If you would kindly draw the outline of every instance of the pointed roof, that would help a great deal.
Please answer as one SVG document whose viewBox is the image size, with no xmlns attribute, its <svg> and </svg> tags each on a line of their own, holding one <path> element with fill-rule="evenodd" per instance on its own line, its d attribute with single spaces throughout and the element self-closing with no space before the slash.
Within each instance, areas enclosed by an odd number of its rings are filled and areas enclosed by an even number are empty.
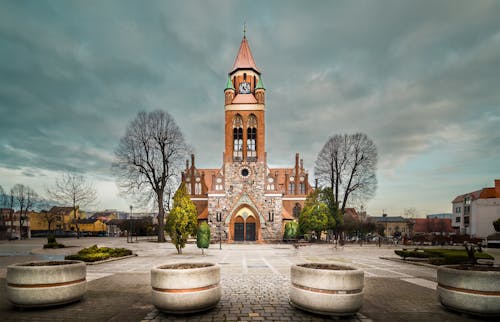
<svg viewBox="0 0 500 322">
<path fill-rule="evenodd" d="M 255 88 L 256 89 L 265 89 L 263 84 L 262 77 L 259 77 L 257 84 Z"/>
<path fill-rule="evenodd" d="M 228 79 L 226 85 L 225 90 L 230 89 L 235 90 L 235 89 L 231 80 L 230 76 L 228 76 Z"/>
<path fill-rule="evenodd" d="M 238 69 L 252 69 L 256 71 L 258 73 L 260 73 L 256 65 L 254 60 L 249 46 L 247 41 L 246 36 L 244 36 L 241 43 L 238 54 L 237 55 L 233 66 L 230 72 L 231 73 L 237 70 Z"/>
</svg>

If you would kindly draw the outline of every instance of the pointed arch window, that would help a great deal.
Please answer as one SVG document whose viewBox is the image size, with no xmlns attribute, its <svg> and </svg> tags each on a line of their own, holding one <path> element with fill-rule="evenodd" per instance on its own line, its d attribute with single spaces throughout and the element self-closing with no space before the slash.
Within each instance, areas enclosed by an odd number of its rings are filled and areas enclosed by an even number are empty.
<svg viewBox="0 0 500 322">
<path fill-rule="evenodd" d="M 295 192 L 295 183 L 293 182 L 289 182 L 289 194 L 294 194 Z"/>
<path fill-rule="evenodd" d="M 300 194 L 306 194 L 306 187 L 305 182 L 301 182 L 300 185 Z"/>
<path fill-rule="evenodd" d="M 248 119 L 247 126 L 247 161 L 253 162 L 257 161 L 257 153 L 256 149 L 257 143 L 257 119 L 255 115 L 254 114 L 250 114 Z"/>
<path fill-rule="evenodd" d="M 240 114 L 236 114 L 233 119 L 233 161 L 242 161 L 243 155 L 243 123 L 242 118 Z"/>
<path fill-rule="evenodd" d="M 294 218 L 298 218 L 300 214 L 301 210 L 301 205 L 298 203 L 296 203 L 293 209 L 293 214 Z"/>
<path fill-rule="evenodd" d="M 196 182 L 195 185 L 195 194 L 198 195 L 202 193 L 202 189 L 201 184 L 200 182 Z"/>
</svg>

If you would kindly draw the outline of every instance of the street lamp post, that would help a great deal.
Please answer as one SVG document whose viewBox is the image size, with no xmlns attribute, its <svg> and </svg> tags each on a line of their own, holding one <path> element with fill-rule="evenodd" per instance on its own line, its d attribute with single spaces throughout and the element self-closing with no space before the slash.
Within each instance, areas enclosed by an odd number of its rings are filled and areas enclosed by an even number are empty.
<svg viewBox="0 0 500 322">
<path fill-rule="evenodd" d="M 130 243 L 132 243 L 133 242 L 132 237 L 132 213 L 133 207 L 134 206 L 130 205 L 129 222 L 129 232 L 127 238 L 127 242 L 129 242 L 129 235 L 130 237 Z"/>
<path fill-rule="evenodd" d="M 219 247 L 220 251 L 222 249 L 221 245 L 222 237 L 221 233 L 222 217 L 222 211 L 221 213 L 220 211 L 216 213 L 217 228 L 219 237 Z"/>
<path fill-rule="evenodd" d="M 387 240 L 388 229 L 387 226 L 387 214 L 383 213 L 383 215 L 382 215 L 384 219 L 385 223 L 385 231 L 384 233 Z"/>
</svg>

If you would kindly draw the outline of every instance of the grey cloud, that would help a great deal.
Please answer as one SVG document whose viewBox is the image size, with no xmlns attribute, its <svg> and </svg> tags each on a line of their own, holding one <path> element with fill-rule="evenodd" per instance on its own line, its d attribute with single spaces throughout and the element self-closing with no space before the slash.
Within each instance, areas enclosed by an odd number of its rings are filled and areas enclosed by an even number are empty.
<svg viewBox="0 0 500 322">
<path fill-rule="evenodd" d="M 482 166 L 485 172 L 494 173 L 500 171 L 493 159 L 500 158 L 499 76 L 497 72 L 500 61 L 500 4 L 495 1 L 425 1 L 413 2 L 391 1 L 374 2 L 330 1 L 272 1 L 237 2 L 231 1 L 176 2 L 150 1 L 146 4 L 130 1 L 85 2 L 39 1 L 27 2 L 3 1 L 0 7 L 0 167 L 59 170 L 74 169 L 109 178 L 110 159 L 127 124 L 140 110 L 165 109 L 174 116 L 197 155 L 197 165 L 209 167 L 220 167 L 224 143 L 223 86 L 241 41 L 243 20 L 248 22 L 247 35 L 257 64 L 262 71 L 267 93 L 267 136 L 268 158 L 271 165 L 287 166 L 293 163 L 295 152 L 301 152 L 307 167 L 312 168 L 317 153 L 328 137 L 336 133 L 362 131 L 372 137 L 379 148 L 381 171 L 397 169 L 438 149 L 454 158 L 436 161 L 435 169 L 450 169 L 466 174 L 471 162 L 457 152 L 462 145 L 473 155 L 488 155 Z"/>
</svg>

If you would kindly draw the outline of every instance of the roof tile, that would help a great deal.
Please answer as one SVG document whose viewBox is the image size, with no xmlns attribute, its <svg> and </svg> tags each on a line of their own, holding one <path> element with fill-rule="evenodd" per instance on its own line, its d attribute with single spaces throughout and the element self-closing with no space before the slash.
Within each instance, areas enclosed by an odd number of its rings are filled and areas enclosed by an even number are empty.
<svg viewBox="0 0 500 322">
<path fill-rule="evenodd" d="M 231 73 L 238 69 L 253 69 L 258 72 L 259 72 L 258 68 L 257 68 L 247 41 L 246 37 L 243 37 L 240 47 L 233 66 L 230 73 Z"/>
</svg>

